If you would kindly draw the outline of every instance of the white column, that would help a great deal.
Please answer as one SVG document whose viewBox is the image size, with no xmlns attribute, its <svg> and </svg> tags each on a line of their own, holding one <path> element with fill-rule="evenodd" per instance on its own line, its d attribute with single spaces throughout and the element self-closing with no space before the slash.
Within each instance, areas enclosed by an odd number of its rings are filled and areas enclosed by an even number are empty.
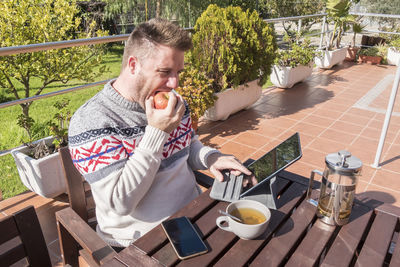
<svg viewBox="0 0 400 267">
<path fill-rule="evenodd" d="M 384 124 L 383 124 L 380 138 L 378 146 L 374 163 L 371 166 L 374 168 L 379 168 L 379 164 L 382 152 L 390 121 L 391 116 L 393 111 L 393 107 L 395 102 L 397 91 L 399 86 L 400 78 L 400 66 L 398 66 L 397 69 L 396 74 L 391 93 L 385 117 Z"/>
</svg>

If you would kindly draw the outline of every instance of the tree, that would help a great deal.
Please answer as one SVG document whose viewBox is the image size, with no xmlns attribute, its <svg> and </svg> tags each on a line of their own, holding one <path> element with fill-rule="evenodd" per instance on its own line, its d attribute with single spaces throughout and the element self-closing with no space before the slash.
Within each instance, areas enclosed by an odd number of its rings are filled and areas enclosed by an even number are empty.
<svg viewBox="0 0 400 267">
<path fill-rule="evenodd" d="M 89 81 L 105 70 L 103 68 L 94 73 L 93 68 L 101 62 L 103 50 L 100 45 L 94 46 L 84 46 L 27 53 L 0 57 L 0 86 L 14 95 L 15 99 L 20 99 L 40 95 L 46 87 L 55 82 L 67 83 L 70 79 L 79 79 Z M 77 17 L 79 11 L 75 0 L 1 0 L 0 5 L 0 47 L 7 47 L 74 39 L 91 37 L 94 33 L 90 32 L 80 33 L 81 18 Z M 32 102 L 20 104 L 22 111 L 21 119 L 31 123 L 22 123 L 29 134 L 32 123 L 28 112 Z M 97 31 L 98 36 L 105 35 L 105 32 Z"/>
<path fill-rule="evenodd" d="M 244 10 L 249 9 L 254 11 L 257 7 L 258 0 L 177 0 L 101 0 L 107 3 L 105 10 L 105 18 L 114 19 L 124 25 L 129 23 L 136 24 L 147 20 L 154 17 L 160 17 L 177 20 L 182 27 L 190 27 L 194 25 L 197 19 L 207 8 L 210 4 L 215 4 L 221 7 L 234 6 L 239 6 Z M 126 28 L 122 27 L 122 32 L 126 32 Z"/>
<path fill-rule="evenodd" d="M 325 4 L 325 0 L 267 0 L 259 0 L 259 11 L 264 17 L 273 18 L 287 17 L 307 15 L 322 13 Z M 302 25 L 305 29 L 309 29 L 316 21 L 315 17 L 314 19 L 306 19 L 302 21 Z M 290 31 L 295 24 L 290 21 L 288 22 L 282 22 L 283 27 L 288 34 L 292 35 Z"/>
<path fill-rule="evenodd" d="M 259 8 L 261 12 L 265 14 L 270 18 L 287 17 L 294 16 L 309 15 L 319 13 L 322 11 L 326 0 L 301 0 L 303 1 L 297 0 L 259 0 Z"/>
<path fill-rule="evenodd" d="M 393 14 L 397 15 L 400 14 L 400 0 L 393 0 L 389 1 L 385 0 L 361 0 L 360 2 L 362 6 L 366 8 L 366 11 L 370 13 L 387 14 Z M 380 30 L 395 31 L 400 31 L 399 23 L 399 19 L 385 18 L 372 18 L 378 21 L 380 26 Z"/>
<path fill-rule="evenodd" d="M 220 7 L 234 6 L 238 6 L 245 10 L 250 9 L 250 11 L 257 10 L 258 4 L 258 0 L 188 0 L 163 0 L 163 16 L 170 19 L 171 15 L 179 16 L 181 26 L 187 27 L 191 27 L 195 25 L 196 21 L 207 8 L 210 4 L 214 4 Z"/>
</svg>

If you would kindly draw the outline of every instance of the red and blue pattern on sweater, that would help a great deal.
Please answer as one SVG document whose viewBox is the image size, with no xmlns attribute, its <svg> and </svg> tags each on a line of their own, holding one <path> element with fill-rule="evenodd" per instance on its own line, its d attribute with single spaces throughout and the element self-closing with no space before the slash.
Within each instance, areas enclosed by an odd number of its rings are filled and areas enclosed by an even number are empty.
<svg viewBox="0 0 400 267">
<path fill-rule="evenodd" d="M 90 130 L 69 138 L 69 145 L 72 159 L 76 167 L 83 175 L 93 173 L 112 164 L 123 160 L 127 160 L 130 156 L 134 156 L 135 149 L 139 144 L 144 134 L 145 126 L 138 126 L 131 128 L 116 128 L 110 127 L 99 129 Z M 183 118 L 180 125 L 172 132 L 164 146 L 162 153 L 162 159 L 167 158 L 190 145 L 192 134 L 192 122 L 189 114 Z"/>
</svg>

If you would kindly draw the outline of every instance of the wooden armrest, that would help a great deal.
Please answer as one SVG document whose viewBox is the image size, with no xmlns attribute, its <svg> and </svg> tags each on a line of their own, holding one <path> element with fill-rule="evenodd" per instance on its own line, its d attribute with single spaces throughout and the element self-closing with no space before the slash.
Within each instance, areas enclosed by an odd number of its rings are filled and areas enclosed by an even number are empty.
<svg viewBox="0 0 400 267">
<path fill-rule="evenodd" d="M 61 251 L 64 257 L 63 256 L 64 265 L 69 264 L 76 267 L 78 264 L 79 248 L 78 243 L 85 251 L 85 253 L 92 257 L 99 265 L 104 263 L 118 254 L 102 239 L 96 233 L 78 214 L 69 207 L 56 212 L 56 218 L 59 235 Z"/>
<path fill-rule="evenodd" d="M 196 180 L 197 183 L 202 186 L 206 188 L 210 188 L 213 185 L 214 179 L 207 175 L 203 173 L 198 171 L 194 171 L 195 176 Z"/>
</svg>

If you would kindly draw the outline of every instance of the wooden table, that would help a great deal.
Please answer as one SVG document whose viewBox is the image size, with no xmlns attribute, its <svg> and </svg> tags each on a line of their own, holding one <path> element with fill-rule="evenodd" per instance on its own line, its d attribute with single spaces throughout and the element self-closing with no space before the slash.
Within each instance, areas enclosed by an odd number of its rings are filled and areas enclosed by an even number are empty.
<svg viewBox="0 0 400 267">
<path fill-rule="evenodd" d="M 215 224 L 219 209 L 225 210 L 228 203 L 216 201 L 210 198 L 208 190 L 171 217 L 188 216 L 202 234 L 210 249 L 209 253 L 182 261 L 178 259 L 162 228 L 158 226 L 118 254 L 118 258 L 113 259 L 104 266 L 169 266 L 173 265 L 184 266 L 241 266 L 245 265 L 256 266 L 363 266 L 400 266 L 400 239 L 398 234 L 400 226 L 400 208 L 385 204 L 372 199 L 356 199 L 349 223 L 342 227 L 326 225 L 316 218 L 315 213 L 316 207 L 305 201 L 308 179 L 288 172 L 282 171 L 277 178 L 278 197 L 277 201 L 278 209 L 273 211 L 266 233 L 256 240 L 241 240 L 232 233 L 219 229 Z"/>
</svg>

